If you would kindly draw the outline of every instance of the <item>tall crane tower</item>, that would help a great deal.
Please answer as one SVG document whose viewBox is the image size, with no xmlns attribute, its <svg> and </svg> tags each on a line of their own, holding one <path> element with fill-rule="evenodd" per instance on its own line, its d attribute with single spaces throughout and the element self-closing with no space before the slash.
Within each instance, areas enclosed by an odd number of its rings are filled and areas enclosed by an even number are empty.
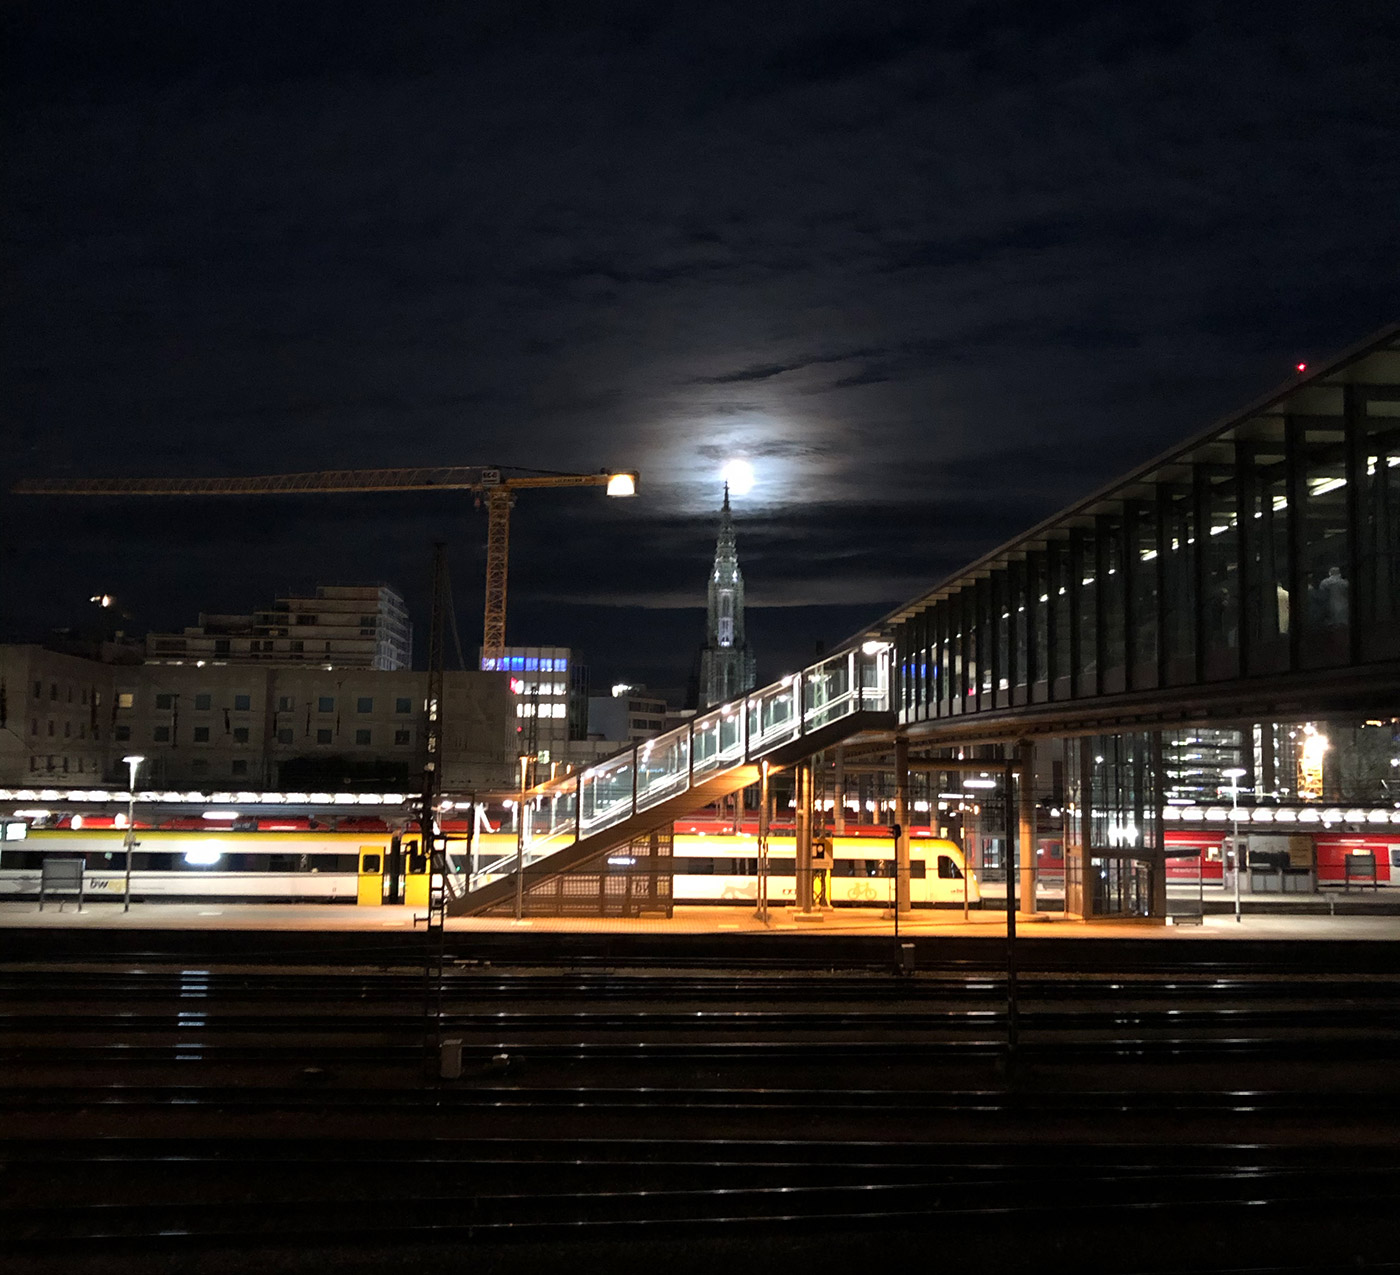
<svg viewBox="0 0 1400 1275">
<path fill-rule="evenodd" d="M 634 471 L 601 471 L 597 473 L 522 472 L 504 475 L 501 468 L 451 466 L 370 470 L 334 470 L 264 476 L 205 478 L 38 479 L 19 482 L 12 487 L 14 494 L 84 496 L 250 496 L 254 495 L 458 490 L 469 491 L 486 504 L 488 516 L 487 564 L 482 659 L 499 659 L 505 648 L 510 514 L 517 491 L 544 488 L 605 487 L 609 497 L 635 496 L 639 475 Z"/>
</svg>

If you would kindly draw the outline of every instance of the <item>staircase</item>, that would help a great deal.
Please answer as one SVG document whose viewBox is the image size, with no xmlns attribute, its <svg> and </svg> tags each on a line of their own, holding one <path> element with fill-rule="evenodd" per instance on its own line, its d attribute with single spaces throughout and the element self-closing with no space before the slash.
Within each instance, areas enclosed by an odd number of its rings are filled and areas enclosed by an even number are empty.
<svg viewBox="0 0 1400 1275">
<path fill-rule="evenodd" d="M 891 698 L 891 647 L 870 642 L 864 647 L 837 654 L 775 683 L 699 715 L 673 731 L 629 747 L 574 774 L 541 785 L 527 793 L 522 816 L 525 820 L 523 890 L 584 864 L 757 781 L 763 761 L 778 769 L 867 732 L 889 732 L 896 723 Z M 472 879 L 503 870 L 505 874 L 446 900 L 448 916 L 471 916 L 514 897 L 517 887 L 513 856 Z"/>
</svg>

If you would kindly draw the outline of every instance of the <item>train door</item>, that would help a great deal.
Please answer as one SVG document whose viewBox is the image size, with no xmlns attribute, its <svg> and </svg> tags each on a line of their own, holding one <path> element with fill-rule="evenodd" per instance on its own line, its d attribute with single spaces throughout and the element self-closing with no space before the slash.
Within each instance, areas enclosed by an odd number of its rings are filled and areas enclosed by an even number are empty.
<svg viewBox="0 0 1400 1275">
<path fill-rule="evenodd" d="M 411 907 L 427 907 L 429 902 L 429 884 L 430 880 L 428 854 L 422 849 L 420 840 L 416 838 L 403 841 L 405 874 L 404 881 L 404 905 Z"/>
<path fill-rule="evenodd" d="M 383 847 L 378 845 L 359 846 L 358 857 L 357 904 L 363 906 L 381 906 L 384 900 L 384 870 Z"/>
</svg>

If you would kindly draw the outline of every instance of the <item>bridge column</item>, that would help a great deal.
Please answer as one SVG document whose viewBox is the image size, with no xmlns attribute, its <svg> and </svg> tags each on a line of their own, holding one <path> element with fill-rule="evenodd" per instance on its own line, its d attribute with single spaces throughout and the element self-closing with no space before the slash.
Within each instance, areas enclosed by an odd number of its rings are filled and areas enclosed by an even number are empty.
<svg viewBox="0 0 1400 1275">
<path fill-rule="evenodd" d="M 1020 851 L 1019 911 L 1026 916 L 1034 916 L 1037 912 L 1036 889 L 1037 865 L 1036 811 L 1034 785 L 1034 743 L 1022 742 L 1017 752 L 1020 769 L 1018 786 L 1019 822 L 1018 840 Z"/>
<path fill-rule="evenodd" d="M 896 908 L 901 915 L 911 910 L 909 812 L 909 746 L 907 736 L 900 735 L 895 738 L 895 821 L 899 828 L 895 848 Z"/>
<path fill-rule="evenodd" d="M 845 790 L 844 747 L 838 745 L 835 751 L 834 774 L 834 802 L 833 809 L 834 817 L 833 828 L 835 836 L 844 836 L 846 832 L 845 819 Z"/>
<path fill-rule="evenodd" d="M 795 826 L 796 840 L 795 887 L 795 919 L 802 921 L 821 921 L 823 917 L 814 906 L 813 836 L 813 761 L 808 757 L 794 766 L 795 792 Z"/>
</svg>

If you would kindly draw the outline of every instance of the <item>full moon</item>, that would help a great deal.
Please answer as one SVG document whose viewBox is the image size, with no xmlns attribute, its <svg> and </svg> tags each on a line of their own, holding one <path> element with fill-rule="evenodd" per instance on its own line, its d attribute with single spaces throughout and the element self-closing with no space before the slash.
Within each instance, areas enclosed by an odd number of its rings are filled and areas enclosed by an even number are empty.
<svg viewBox="0 0 1400 1275">
<path fill-rule="evenodd" d="M 732 494 L 738 496 L 746 495 L 752 488 L 755 480 L 753 466 L 743 459 L 734 459 L 726 463 L 721 472 L 721 478 L 728 483 Z"/>
</svg>

